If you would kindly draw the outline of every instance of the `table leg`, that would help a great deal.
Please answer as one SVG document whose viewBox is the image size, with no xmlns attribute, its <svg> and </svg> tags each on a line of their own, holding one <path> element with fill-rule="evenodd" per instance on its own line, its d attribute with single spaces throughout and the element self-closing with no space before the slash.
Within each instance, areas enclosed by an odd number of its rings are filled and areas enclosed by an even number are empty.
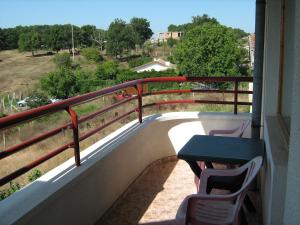
<svg viewBox="0 0 300 225">
<path fill-rule="evenodd" d="M 196 176 L 200 179 L 200 177 L 202 170 L 199 166 L 196 161 L 186 161 L 189 165 L 192 170 Z"/>
</svg>

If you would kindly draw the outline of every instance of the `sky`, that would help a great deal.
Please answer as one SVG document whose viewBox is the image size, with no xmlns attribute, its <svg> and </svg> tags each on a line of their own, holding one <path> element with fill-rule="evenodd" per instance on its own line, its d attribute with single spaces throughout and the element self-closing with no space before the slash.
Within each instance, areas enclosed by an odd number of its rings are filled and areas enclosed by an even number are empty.
<svg viewBox="0 0 300 225">
<path fill-rule="evenodd" d="M 73 24 L 79 26 L 89 24 L 96 25 L 98 28 L 107 29 L 109 25 L 115 18 L 119 18 L 129 22 L 132 17 L 141 17 L 146 18 L 150 21 L 152 30 L 156 33 L 166 31 L 169 24 L 183 24 L 191 21 L 192 16 L 207 14 L 211 17 L 215 17 L 222 24 L 236 28 L 241 28 L 248 32 L 254 32 L 255 28 L 255 0 L 0 0 L 0 6 L 1 10 L 0 19 L 0 28 L 14 27 L 18 25 L 65 24 Z"/>
</svg>

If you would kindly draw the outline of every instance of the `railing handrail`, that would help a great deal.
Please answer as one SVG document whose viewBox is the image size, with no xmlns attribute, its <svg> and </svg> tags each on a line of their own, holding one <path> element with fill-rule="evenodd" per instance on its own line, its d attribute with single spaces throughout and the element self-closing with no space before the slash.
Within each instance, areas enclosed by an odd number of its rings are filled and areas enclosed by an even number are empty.
<svg viewBox="0 0 300 225">
<path fill-rule="evenodd" d="M 150 83 L 165 82 L 231 82 L 235 81 L 242 82 L 252 82 L 254 78 L 250 77 L 191 77 L 181 76 L 179 77 L 165 77 L 147 78 L 135 80 L 116 85 L 115 86 L 84 94 L 79 96 L 75 96 L 61 101 L 43 106 L 25 111 L 26 112 L 21 112 L 1 118 L 0 119 L 0 130 L 7 127 L 11 126 L 37 118 L 50 113 L 55 113 L 55 112 L 64 110 L 69 107 L 85 102 L 104 95 L 110 94 L 122 89 L 129 87 L 135 86 L 138 84 Z"/>
<path fill-rule="evenodd" d="M 134 112 L 138 112 L 138 118 L 140 123 L 142 123 L 142 109 L 148 107 L 158 105 L 188 103 L 219 104 L 229 104 L 234 105 L 234 113 L 237 114 L 237 105 L 252 105 L 248 102 L 238 102 L 238 94 L 252 94 L 252 91 L 240 91 L 238 88 L 238 82 L 253 82 L 253 77 L 192 77 L 180 76 L 178 77 L 163 77 L 147 78 L 130 81 L 107 88 L 67 99 L 51 104 L 43 106 L 23 112 L 17 113 L 0 119 L 0 129 L 6 129 L 13 126 L 36 119 L 43 116 L 57 112 L 66 110 L 69 114 L 71 118 L 71 123 L 69 123 L 34 137 L 2 151 L 0 151 L 0 160 L 9 156 L 25 148 L 55 135 L 71 126 L 73 130 L 73 141 L 62 146 L 10 174 L 5 177 L 0 179 L 0 186 L 27 172 L 34 167 L 44 162 L 71 147 L 74 147 L 74 152 L 76 164 L 78 167 L 80 164 L 80 155 L 79 142 L 87 138 L 115 122 L 129 115 Z M 134 87 L 137 91 L 137 95 L 111 105 L 89 115 L 78 118 L 75 111 L 73 111 L 72 107 L 95 99 L 107 95 L 109 95 L 129 87 Z M 221 90 L 217 89 L 197 90 L 190 89 L 186 90 L 168 90 L 143 93 L 143 84 L 154 83 L 164 83 L 166 82 L 205 82 L 209 83 L 230 82 L 234 82 L 234 90 Z M 183 93 L 192 93 L 190 92 L 213 93 L 229 93 L 234 94 L 234 101 L 193 100 L 173 100 L 161 102 L 157 102 L 144 105 L 142 103 L 143 96 L 162 94 Z M 78 128 L 78 124 L 86 121 L 115 108 L 133 100 L 138 100 L 138 107 L 117 117 L 95 129 L 79 136 Z"/>
</svg>

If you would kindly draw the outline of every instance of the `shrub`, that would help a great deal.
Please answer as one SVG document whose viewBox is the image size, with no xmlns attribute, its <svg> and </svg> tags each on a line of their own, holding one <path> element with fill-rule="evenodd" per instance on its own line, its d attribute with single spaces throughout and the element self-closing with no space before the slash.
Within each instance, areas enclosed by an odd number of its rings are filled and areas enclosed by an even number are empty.
<svg viewBox="0 0 300 225">
<path fill-rule="evenodd" d="M 60 99 L 66 99 L 73 96 L 77 93 L 79 92 L 74 71 L 68 68 L 61 68 L 53 72 L 50 72 L 47 76 L 42 78 L 41 81 L 41 86 L 43 90 L 47 92 L 50 96 Z"/>
<path fill-rule="evenodd" d="M 102 56 L 100 54 L 98 50 L 94 48 L 85 48 L 83 49 L 82 49 L 81 53 L 88 61 L 93 62 L 100 62 L 104 60 Z"/>
<path fill-rule="evenodd" d="M 98 66 L 98 67 L 95 72 L 96 77 L 100 80 L 115 80 L 119 71 L 119 66 L 117 62 L 113 61 L 107 61 Z"/>
<path fill-rule="evenodd" d="M 0 118 L 5 117 L 8 115 L 2 112 L 0 112 Z"/>
<path fill-rule="evenodd" d="M 55 55 L 53 61 L 59 69 L 60 68 L 70 68 L 72 64 L 71 61 L 70 54 L 65 52 L 66 53 L 60 53 Z"/>
<path fill-rule="evenodd" d="M 35 170 L 32 170 L 28 176 L 28 181 L 31 182 L 32 182 L 37 179 L 42 175 L 41 171 L 37 169 L 33 169 Z"/>
<path fill-rule="evenodd" d="M 19 183 L 16 183 L 10 182 L 10 187 L 8 189 L 0 190 L 0 200 L 2 200 L 6 198 L 12 194 L 18 191 L 18 189 L 19 191 L 21 187 Z"/>
<path fill-rule="evenodd" d="M 152 61 L 152 58 L 150 57 L 139 57 L 141 58 L 136 58 L 128 61 L 129 67 L 132 68 L 137 67 L 143 65 Z"/>
<path fill-rule="evenodd" d="M 50 103 L 50 101 L 47 96 L 43 93 L 39 91 L 36 91 L 34 92 L 29 95 L 27 100 L 26 101 L 27 105 L 31 108 L 36 108 L 41 106 L 46 105 Z"/>
<path fill-rule="evenodd" d="M 172 48 L 174 46 L 179 42 L 175 39 L 171 38 L 170 38 L 168 39 L 167 40 L 167 45 Z"/>
</svg>

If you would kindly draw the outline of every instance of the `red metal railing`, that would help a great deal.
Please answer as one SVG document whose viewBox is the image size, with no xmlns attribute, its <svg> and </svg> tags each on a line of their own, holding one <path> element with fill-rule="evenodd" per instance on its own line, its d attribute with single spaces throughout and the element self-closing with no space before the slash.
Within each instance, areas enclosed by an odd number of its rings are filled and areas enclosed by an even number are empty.
<svg viewBox="0 0 300 225">
<path fill-rule="evenodd" d="M 21 143 L 4 150 L 0 151 L 0 160 L 5 158 L 43 140 L 51 137 L 70 127 L 73 129 L 73 141 L 62 146 L 54 150 L 38 159 L 15 171 L 0 179 L 0 186 L 5 184 L 55 156 L 69 148 L 74 148 L 74 153 L 76 165 L 80 166 L 80 151 L 79 142 L 84 140 L 108 126 L 123 118 L 124 118 L 137 111 L 139 123 L 142 123 L 142 109 L 147 107 L 164 105 L 169 104 L 195 103 L 208 104 L 226 104 L 234 106 L 234 113 L 237 114 L 239 105 L 250 105 L 253 103 L 247 102 L 238 102 L 238 94 L 252 94 L 252 91 L 248 91 L 238 90 L 238 86 L 240 82 L 254 82 L 252 77 L 183 77 L 171 77 L 149 78 L 131 81 L 108 88 L 78 96 L 55 103 L 5 117 L 0 119 L 0 130 L 15 126 L 25 122 L 31 121 L 43 116 L 57 112 L 66 110 L 69 114 L 72 122 L 59 127 L 36 136 Z M 76 112 L 71 108 L 77 105 L 88 102 L 100 97 L 111 94 L 129 87 L 135 87 L 137 95 L 123 100 L 84 117 L 78 118 Z M 197 90 L 190 89 L 186 90 L 164 90 L 144 93 L 143 88 L 143 84 L 156 83 L 164 83 L 167 82 L 200 82 L 211 83 L 230 82 L 234 83 L 234 90 L 221 90 L 217 89 Z M 143 105 L 143 96 L 167 94 L 186 93 L 193 93 L 191 92 L 202 93 L 217 93 L 234 94 L 234 101 L 193 100 L 175 100 L 156 102 Z M 137 107 L 90 131 L 79 137 L 78 124 L 85 122 L 102 114 L 133 100 L 137 100 Z"/>
</svg>

